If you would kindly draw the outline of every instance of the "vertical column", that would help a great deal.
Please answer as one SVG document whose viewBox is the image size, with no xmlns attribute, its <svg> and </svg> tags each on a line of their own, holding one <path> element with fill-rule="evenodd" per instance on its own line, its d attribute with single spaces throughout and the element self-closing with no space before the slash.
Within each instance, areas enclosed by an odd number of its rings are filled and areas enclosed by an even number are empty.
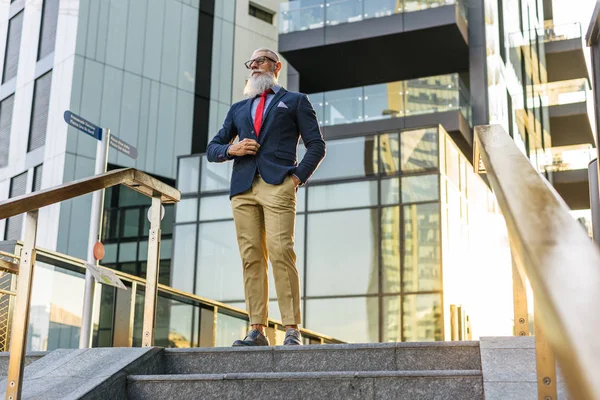
<svg viewBox="0 0 600 400">
<path fill-rule="evenodd" d="M 218 306 L 213 309 L 200 308 L 200 324 L 199 347 L 216 347 L 216 334 L 217 314 Z"/>
<path fill-rule="evenodd" d="M 160 229 L 161 213 L 161 197 L 160 193 L 154 193 L 152 199 L 148 248 L 147 268 L 143 328 L 142 345 L 144 347 L 154 346 L 154 334 L 156 315 L 158 287 L 159 266 L 160 254 L 160 241 L 161 233 Z"/>
<path fill-rule="evenodd" d="M 535 303 L 534 306 L 535 339 L 536 361 L 537 382 L 538 392 L 538 399 L 549 400 L 557 400 L 556 364 L 554 354 L 546 338 L 545 333 L 540 320 L 543 313 Z"/>
<path fill-rule="evenodd" d="M 8 372 L 8 382 L 6 392 L 6 398 L 9 400 L 18 400 L 21 396 L 26 344 L 31 298 L 31 292 L 33 280 L 34 267 L 36 256 L 36 240 L 38 216 L 38 209 L 27 213 L 25 217 L 25 236 L 24 245 L 20 256 L 19 273 L 17 288 L 17 295 L 14 318 L 11 330 L 10 345 L 10 352 Z"/>
<path fill-rule="evenodd" d="M 526 287 L 524 279 L 519 271 L 516 258 L 515 260 L 515 252 L 511 244 L 512 266 L 513 289 L 514 311 L 514 336 L 530 336 L 529 326 L 528 309 Z"/>
</svg>

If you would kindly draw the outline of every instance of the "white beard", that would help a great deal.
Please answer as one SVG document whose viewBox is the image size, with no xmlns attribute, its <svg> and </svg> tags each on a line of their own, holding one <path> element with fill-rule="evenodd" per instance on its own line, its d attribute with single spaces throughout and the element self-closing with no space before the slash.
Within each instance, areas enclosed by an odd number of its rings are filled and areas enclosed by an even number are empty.
<svg viewBox="0 0 600 400">
<path fill-rule="evenodd" d="M 245 97 L 251 98 L 255 97 L 261 94 L 266 90 L 277 84 L 277 79 L 272 72 L 264 72 L 255 76 L 251 75 L 246 83 L 243 93 Z"/>
</svg>

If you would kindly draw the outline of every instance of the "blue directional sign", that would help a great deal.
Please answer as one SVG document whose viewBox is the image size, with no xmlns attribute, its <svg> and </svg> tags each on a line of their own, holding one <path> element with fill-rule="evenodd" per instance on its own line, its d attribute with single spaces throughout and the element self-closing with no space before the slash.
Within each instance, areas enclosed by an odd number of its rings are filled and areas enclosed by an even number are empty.
<svg viewBox="0 0 600 400">
<path fill-rule="evenodd" d="M 94 124 L 75 114 L 70 111 L 64 111 L 64 119 L 66 123 L 87 134 L 93 137 L 98 140 L 102 140 L 102 129 Z"/>
</svg>

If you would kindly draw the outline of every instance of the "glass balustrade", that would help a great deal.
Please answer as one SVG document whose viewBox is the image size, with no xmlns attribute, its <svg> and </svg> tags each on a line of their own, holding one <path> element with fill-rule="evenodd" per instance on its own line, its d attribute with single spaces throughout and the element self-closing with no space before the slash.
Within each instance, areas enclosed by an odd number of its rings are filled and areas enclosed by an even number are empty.
<svg viewBox="0 0 600 400">
<path fill-rule="evenodd" d="M 573 23 L 565 24 L 560 25 L 548 24 L 547 23 L 543 30 L 538 30 L 538 35 L 542 37 L 544 42 L 552 42 L 557 41 L 568 40 L 582 37 L 582 30 L 581 25 L 578 21 Z"/>
<path fill-rule="evenodd" d="M 320 0 L 293 0 L 281 4 L 279 16 L 279 33 L 287 33 L 314 29 L 346 23 L 350 23 L 372 18 L 378 18 L 392 15 L 397 13 L 417 11 L 448 5 L 458 4 L 462 15 L 466 18 L 467 14 L 466 0 L 336 0 L 332 1 Z"/>
<path fill-rule="evenodd" d="M 579 78 L 575 79 L 548 83 L 542 93 L 542 106 L 552 106 L 586 102 L 591 92 L 587 78 Z"/>
<path fill-rule="evenodd" d="M 590 144 L 583 144 L 585 145 L 580 145 L 557 147 L 552 148 L 545 152 L 543 156 L 540 159 L 543 169 L 547 171 L 558 172 L 563 171 L 583 169 L 587 169 L 590 161 L 597 157 L 596 149 Z"/>
<path fill-rule="evenodd" d="M 437 113 L 455 110 L 460 110 L 470 124 L 471 117 L 469 93 L 465 85 L 457 74 L 450 74 L 367 86 L 319 93 L 310 94 L 309 97 L 316 111 L 321 126 L 328 126 L 377 120 L 390 118 Z"/>
</svg>

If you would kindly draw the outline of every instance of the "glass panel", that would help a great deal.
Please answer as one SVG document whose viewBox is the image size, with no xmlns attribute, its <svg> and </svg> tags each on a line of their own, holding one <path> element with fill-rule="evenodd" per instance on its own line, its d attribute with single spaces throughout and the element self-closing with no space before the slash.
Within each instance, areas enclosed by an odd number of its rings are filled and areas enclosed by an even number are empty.
<svg viewBox="0 0 600 400">
<path fill-rule="evenodd" d="M 364 111 L 364 120 L 369 121 L 389 118 L 394 117 L 400 117 L 404 115 L 403 98 L 402 86 L 404 82 L 392 82 L 383 84 L 364 86 L 364 93 L 363 103 Z"/>
<path fill-rule="evenodd" d="M 309 99 L 316 113 L 318 121 L 319 121 L 319 125 L 323 126 L 324 122 L 325 114 L 324 93 L 314 93 L 309 95 Z M 302 159 L 299 156 L 298 159 Z"/>
<path fill-rule="evenodd" d="M 130 243 L 120 243 L 119 248 L 119 254 L 118 258 L 119 262 L 137 261 L 137 242 L 132 242 Z"/>
<path fill-rule="evenodd" d="M 325 12 L 327 25 L 336 25 L 342 23 L 354 22 L 362 20 L 362 0 L 342 0 L 338 1 L 327 2 Z"/>
<path fill-rule="evenodd" d="M 216 347 L 230 347 L 235 340 L 243 339 L 248 329 L 248 321 L 219 313 L 217 314 L 216 329 Z"/>
<path fill-rule="evenodd" d="M 364 18 L 383 17 L 402 12 L 403 1 L 393 0 L 366 0 L 364 3 Z"/>
<path fill-rule="evenodd" d="M 320 28 L 324 26 L 325 20 L 324 0 L 303 0 L 301 1 L 283 2 L 280 7 L 279 32 L 284 33 Z"/>
<path fill-rule="evenodd" d="M 101 262 L 103 264 L 113 263 L 116 262 L 117 258 L 117 250 L 118 244 L 114 243 L 115 244 L 105 244 L 104 247 L 105 251 L 105 255 Z"/>
<path fill-rule="evenodd" d="M 100 292 L 100 298 L 98 318 L 94 324 L 94 330 L 93 347 L 113 347 L 113 334 L 112 336 L 115 301 L 116 288 L 111 286 L 98 284 L 96 287 L 97 293 Z"/>
<path fill-rule="evenodd" d="M 174 226 L 174 245 L 172 269 L 171 273 L 172 281 L 171 286 L 176 289 L 191 293 L 193 293 L 193 291 L 196 245 L 196 224 Z"/>
<path fill-rule="evenodd" d="M 228 194 L 221 196 L 206 196 L 200 198 L 200 221 L 216 220 L 221 219 L 232 219 L 233 217 L 231 203 Z"/>
<path fill-rule="evenodd" d="M 208 163 L 206 156 L 202 156 L 201 177 L 201 192 L 207 191 L 224 190 L 229 190 L 230 186 L 230 180 L 233 166 L 233 162 L 215 163 Z"/>
<path fill-rule="evenodd" d="M 192 222 L 197 221 L 198 203 L 198 198 L 189 198 L 187 199 L 183 199 L 176 204 L 176 220 L 179 224 L 179 222 Z"/>
<path fill-rule="evenodd" d="M 173 225 L 175 221 L 175 204 L 168 204 L 164 206 L 165 210 L 165 214 L 163 219 L 161 222 L 161 230 L 163 235 L 171 235 L 173 232 Z M 142 236 L 146 237 L 149 233 L 149 226 L 148 224 L 147 229 L 145 224 L 145 228 L 142 232 Z M 145 215 L 147 216 L 147 211 L 149 209 L 145 209 Z M 148 221 L 147 217 L 143 220 L 146 221 Z"/>
<path fill-rule="evenodd" d="M 390 179 L 381 179 L 381 204 L 383 205 L 396 204 L 400 202 L 400 182 L 399 178 L 394 178 Z"/>
<path fill-rule="evenodd" d="M 402 200 L 404 203 L 417 202 L 431 201 L 439 199 L 439 175 L 427 175 L 411 176 L 402 178 Z"/>
<path fill-rule="evenodd" d="M 459 173 L 459 154 L 458 150 L 454 144 L 448 136 L 446 139 L 446 174 L 451 182 L 453 182 L 457 189 L 459 187 L 460 182 Z"/>
<path fill-rule="evenodd" d="M 399 138 L 397 132 L 392 134 L 383 134 L 379 136 L 379 140 L 381 173 L 388 175 L 395 175 L 399 170 L 399 165 L 400 153 L 399 149 L 400 145 Z"/>
<path fill-rule="evenodd" d="M 332 125 L 345 124 L 357 122 L 362 122 L 364 117 L 363 100 L 363 87 L 346 89 L 327 92 L 325 94 L 325 120 L 323 126 Z"/>
<path fill-rule="evenodd" d="M 403 332 L 404 340 L 409 342 L 428 341 L 442 341 L 442 335 L 443 323 L 441 294 L 419 294 L 417 295 L 406 295 L 403 299 Z"/>
<path fill-rule="evenodd" d="M 402 342 L 402 317 L 401 296 L 397 295 L 393 296 L 382 296 L 382 304 L 383 314 L 382 312 L 383 322 L 382 326 L 383 328 L 383 342 Z"/>
<path fill-rule="evenodd" d="M 179 158 L 179 167 L 177 183 L 177 188 L 183 193 L 198 192 L 199 174 L 199 167 L 200 161 L 199 157 L 188 157 L 184 158 Z"/>
<path fill-rule="evenodd" d="M 314 296 L 364 294 L 377 292 L 379 276 L 378 265 L 378 256 L 377 223 L 379 218 L 377 208 L 360 210 L 314 214 L 308 215 L 307 250 L 307 296 Z M 350 275 L 353 279 L 341 279 Z M 330 284 L 335 281 L 335 285 Z"/>
<path fill-rule="evenodd" d="M 377 181 L 363 181 L 341 184 L 311 186 L 309 190 L 308 207 L 308 211 L 323 210 L 341 208 L 348 208 L 366 206 L 377 205 Z"/>
<path fill-rule="evenodd" d="M 239 253 L 234 222 L 230 221 L 221 222 L 201 223 L 199 227 L 197 272 L 196 293 L 201 296 L 217 300 L 236 300 L 244 297 L 244 291 L 242 273 L 242 264 Z"/>
<path fill-rule="evenodd" d="M 381 218 L 381 250 L 382 276 L 383 292 L 400 293 L 400 265 L 401 261 L 400 236 L 400 207 L 387 207 L 382 209 Z"/>
<path fill-rule="evenodd" d="M 73 272 L 41 262 L 37 261 L 33 283 L 27 344 L 27 351 L 50 351 L 60 348 L 78 348 L 82 313 L 85 279 L 84 275 Z"/>
<path fill-rule="evenodd" d="M 305 324 L 306 328 L 329 335 L 338 339 L 352 343 L 361 343 L 378 342 L 379 338 L 378 297 L 360 297 L 358 298 L 328 299 L 315 299 L 306 301 L 306 309 Z"/>
<path fill-rule="evenodd" d="M 438 132 L 437 128 L 428 128 L 424 129 L 405 131 L 401 133 L 401 167 L 403 172 L 418 171 L 436 168 L 438 167 Z"/>
<path fill-rule="evenodd" d="M 185 348 L 194 347 L 192 341 L 192 327 L 194 306 L 163 297 L 159 295 L 157 307 L 155 335 L 155 346 L 175 348 Z"/>
<path fill-rule="evenodd" d="M 406 112 L 407 116 L 442 112 L 459 109 L 459 80 L 457 74 L 444 75 L 422 78 L 406 81 L 406 91 L 407 95 Z"/>
<path fill-rule="evenodd" d="M 440 230 L 439 204 L 426 204 L 405 206 L 403 210 L 404 214 L 404 239 L 405 243 L 403 271 L 402 275 L 404 291 L 409 292 L 441 290 Z"/>
<path fill-rule="evenodd" d="M 139 235 L 140 215 L 140 209 L 130 209 L 126 210 L 122 210 L 123 214 L 124 214 L 123 219 L 123 237 L 136 237 Z"/>
<path fill-rule="evenodd" d="M 313 176 L 312 180 L 318 180 L 370 176 L 378 173 L 378 167 L 376 137 L 371 136 L 331 141 L 327 143 L 327 155 Z"/>
<path fill-rule="evenodd" d="M 307 191 L 306 187 L 299 187 L 297 193 L 297 213 L 301 213 L 306 211 L 306 191 Z"/>
</svg>

